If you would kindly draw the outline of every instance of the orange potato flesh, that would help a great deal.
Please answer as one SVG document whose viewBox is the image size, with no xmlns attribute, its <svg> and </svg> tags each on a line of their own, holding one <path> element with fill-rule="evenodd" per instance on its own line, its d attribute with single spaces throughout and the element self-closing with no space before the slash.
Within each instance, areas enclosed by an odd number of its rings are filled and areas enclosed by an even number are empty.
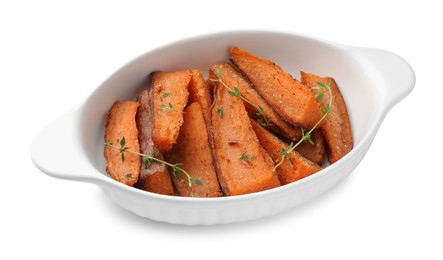
<svg viewBox="0 0 443 260">
<path fill-rule="evenodd" d="M 182 70 L 184 71 L 170 72 L 155 72 L 151 75 L 152 85 L 151 87 L 152 91 L 153 107 L 154 115 L 152 135 L 152 139 L 156 147 L 162 154 L 166 154 L 171 150 L 173 145 L 175 144 L 179 134 L 180 128 L 183 122 L 183 108 L 187 105 L 189 93 L 187 89 L 192 76 L 190 70 Z"/>
<path fill-rule="evenodd" d="M 140 150 L 138 138 L 138 132 L 135 119 L 137 109 L 139 105 L 137 102 L 129 101 L 126 102 L 116 101 L 110 109 L 107 115 L 105 138 L 105 142 L 110 142 L 116 146 L 120 146 L 120 140 L 124 137 L 126 142 L 125 147 L 128 147 L 131 151 L 139 152 Z M 132 186 L 136 183 L 139 177 L 141 161 L 140 156 L 124 152 L 124 159 L 123 161 L 119 150 L 105 145 L 104 151 L 104 155 L 107 162 L 107 166 L 106 170 L 111 177 L 116 180 L 127 185 Z"/>
<path fill-rule="evenodd" d="M 304 86 L 293 78 L 272 62 L 235 47 L 231 48 L 231 60 L 250 80 L 257 91 L 271 106 L 278 114 L 288 122 L 294 125 L 300 126 L 306 129 L 310 129 L 319 121 L 322 116 L 320 107 L 312 91 Z"/>
<path fill-rule="evenodd" d="M 274 166 L 268 154 L 262 149 L 249 121 L 249 118 L 242 100 L 229 94 L 229 92 L 217 82 L 215 92 L 215 98 L 211 116 L 213 145 L 218 177 L 222 189 L 225 195 L 231 196 L 256 192 L 276 187 L 280 185 L 277 175 L 272 172 Z M 250 160 L 242 159 L 242 154 Z M 223 111 L 220 116 L 220 109 Z"/>
<path fill-rule="evenodd" d="M 204 183 L 202 187 L 192 182 L 191 188 L 188 184 L 188 179 L 185 174 L 180 173 L 178 178 L 172 177 L 174 183 L 179 195 L 190 197 L 218 197 L 222 195 L 214 166 L 214 163 L 209 142 L 209 137 L 207 133 L 203 113 L 200 104 L 196 102 L 190 105 L 185 109 L 184 118 L 184 122 L 181 128 L 177 143 L 167 156 L 170 163 L 183 163 L 180 167 L 187 171 L 192 177 L 200 180 Z"/>
</svg>

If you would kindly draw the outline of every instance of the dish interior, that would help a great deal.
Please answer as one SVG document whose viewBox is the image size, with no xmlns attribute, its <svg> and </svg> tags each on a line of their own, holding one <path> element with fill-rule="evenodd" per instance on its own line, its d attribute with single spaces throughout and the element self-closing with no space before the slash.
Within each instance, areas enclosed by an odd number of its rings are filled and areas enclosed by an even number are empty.
<svg viewBox="0 0 443 260">
<path fill-rule="evenodd" d="M 295 78 L 299 79 L 300 70 L 323 76 L 330 76 L 335 79 L 347 104 L 354 137 L 354 147 L 358 146 L 376 123 L 376 119 L 380 108 L 378 90 L 371 79 L 371 75 L 366 74 L 362 67 L 352 55 L 348 47 L 295 35 L 264 32 L 226 33 L 201 37 L 175 43 L 147 53 L 135 59 L 123 67 L 106 80 L 90 97 L 84 104 L 79 126 L 80 137 L 85 154 L 92 165 L 97 169 L 97 174 L 106 174 L 106 165 L 103 155 L 104 129 L 106 113 L 115 100 L 135 100 L 140 91 L 148 87 L 147 77 L 153 70 L 170 71 L 186 69 L 200 69 L 205 73 L 216 62 L 229 59 L 229 47 L 237 46 L 276 63 Z"/>
</svg>

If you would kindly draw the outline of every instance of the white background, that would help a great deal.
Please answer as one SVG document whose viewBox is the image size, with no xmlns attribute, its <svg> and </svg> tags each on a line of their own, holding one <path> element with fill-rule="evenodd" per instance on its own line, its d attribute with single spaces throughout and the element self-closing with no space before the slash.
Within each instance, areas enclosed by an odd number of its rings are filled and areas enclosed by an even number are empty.
<svg viewBox="0 0 443 260">
<path fill-rule="evenodd" d="M 443 41 L 441 37 L 443 20 L 438 1 L 309 1 L 297 2 L 272 0 L 264 3 L 232 1 L 196 1 L 179 2 L 85 1 L 1 1 L 0 6 L 0 141 L 1 179 L 0 184 L 0 259 L 163 259 L 167 258 L 218 259 L 275 259 L 285 257 L 295 259 L 443 259 L 443 171 L 440 164 L 442 147 L 442 79 Z M 30 160 L 30 144 L 39 130 L 63 113 L 84 100 L 100 83 L 121 66 L 138 55 L 166 43 L 192 36 L 232 29 L 264 29 L 300 33 L 348 45 L 373 47 L 393 51 L 407 60 L 414 69 L 417 77 L 416 87 L 410 95 L 391 110 L 364 160 L 350 176 L 333 190 L 321 197 L 286 213 L 260 220 L 230 225 L 189 227 L 159 223 L 138 217 L 118 207 L 95 185 L 52 179 L 35 168 Z"/>
</svg>

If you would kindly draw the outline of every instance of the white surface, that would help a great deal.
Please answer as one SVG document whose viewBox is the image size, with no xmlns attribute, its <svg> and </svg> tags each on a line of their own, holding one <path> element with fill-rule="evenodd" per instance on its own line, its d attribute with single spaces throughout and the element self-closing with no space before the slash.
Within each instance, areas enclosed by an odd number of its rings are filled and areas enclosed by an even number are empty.
<svg viewBox="0 0 443 260">
<path fill-rule="evenodd" d="M 290 255 L 303 258 L 351 259 L 402 258 L 440 259 L 443 228 L 442 197 L 443 172 L 438 166 L 443 142 L 439 135 L 442 131 L 439 100 L 443 92 L 440 80 L 443 41 L 439 38 L 438 29 L 443 20 L 436 5 L 429 1 L 410 4 L 403 2 L 372 1 L 368 4 L 339 1 L 319 3 L 297 3 L 292 7 L 285 3 L 279 5 L 243 4 L 238 1 L 232 6 L 229 1 L 195 3 L 183 0 L 180 4 L 162 3 L 139 4 L 128 1 L 117 3 L 88 3 L 62 4 L 56 1 L 22 2 L 17 1 L 12 4 L 0 3 L 1 48 L 0 59 L 2 100 L 0 109 L 2 146 L 1 157 L 3 180 L 0 184 L 2 214 L 0 227 L 2 244 L 0 258 L 11 259 L 44 257 L 50 259 L 123 257 L 129 259 L 165 256 L 222 259 L 236 254 L 248 258 L 272 257 Z M 140 218 L 116 206 L 94 185 L 62 181 L 47 177 L 33 166 L 29 157 L 30 144 L 36 133 L 59 115 L 76 105 L 110 74 L 132 58 L 150 49 L 175 40 L 212 31 L 249 28 L 283 30 L 306 34 L 344 44 L 380 48 L 393 51 L 407 60 L 415 70 L 417 81 L 414 92 L 390 111 L 381 127 L 369 152 L 358 168 L 342 183 L 326 195 L 287 213 L 257 221 L 214 227 L 185 227 L 158 223 Z M 231 15 L 240 15 L 242 19 L 234 19 Z"/>
</svg>

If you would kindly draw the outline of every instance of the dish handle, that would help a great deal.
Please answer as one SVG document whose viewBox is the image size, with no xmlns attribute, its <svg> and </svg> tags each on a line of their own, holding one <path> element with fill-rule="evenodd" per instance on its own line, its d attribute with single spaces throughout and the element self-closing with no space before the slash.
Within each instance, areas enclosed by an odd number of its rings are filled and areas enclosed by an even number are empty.
<svg viewBox="0 0 443 260">
<path fill-rule="evenodd" d="M 84 181 L 84 182 L 97 183 L 98 180 L 93 173 L 95 169 L 86 157 L 80 145 L 78 128 L 81 111 L 81 109 L 75 109 L 58 118 L 39 133 L 35 138 L 31 146 L 31 158 L 36 167 L 43 172 L 52 177 L 69 180 Z"/>
<path fill-rule="evenodd" d="M 415 83 L 415 74 L 412 68 L 408 63 L 408 62 L 398 55 L 388 51 L 370 48 L 356 48 L 356 56 L 361 58 L 360 61 L 365 67 L 365 68 L 370 74 L 378 85 L 382 87 L 381 95 L 386 103 L 388 110 L 408 95 L 413 90 Z"/>
</svg>

